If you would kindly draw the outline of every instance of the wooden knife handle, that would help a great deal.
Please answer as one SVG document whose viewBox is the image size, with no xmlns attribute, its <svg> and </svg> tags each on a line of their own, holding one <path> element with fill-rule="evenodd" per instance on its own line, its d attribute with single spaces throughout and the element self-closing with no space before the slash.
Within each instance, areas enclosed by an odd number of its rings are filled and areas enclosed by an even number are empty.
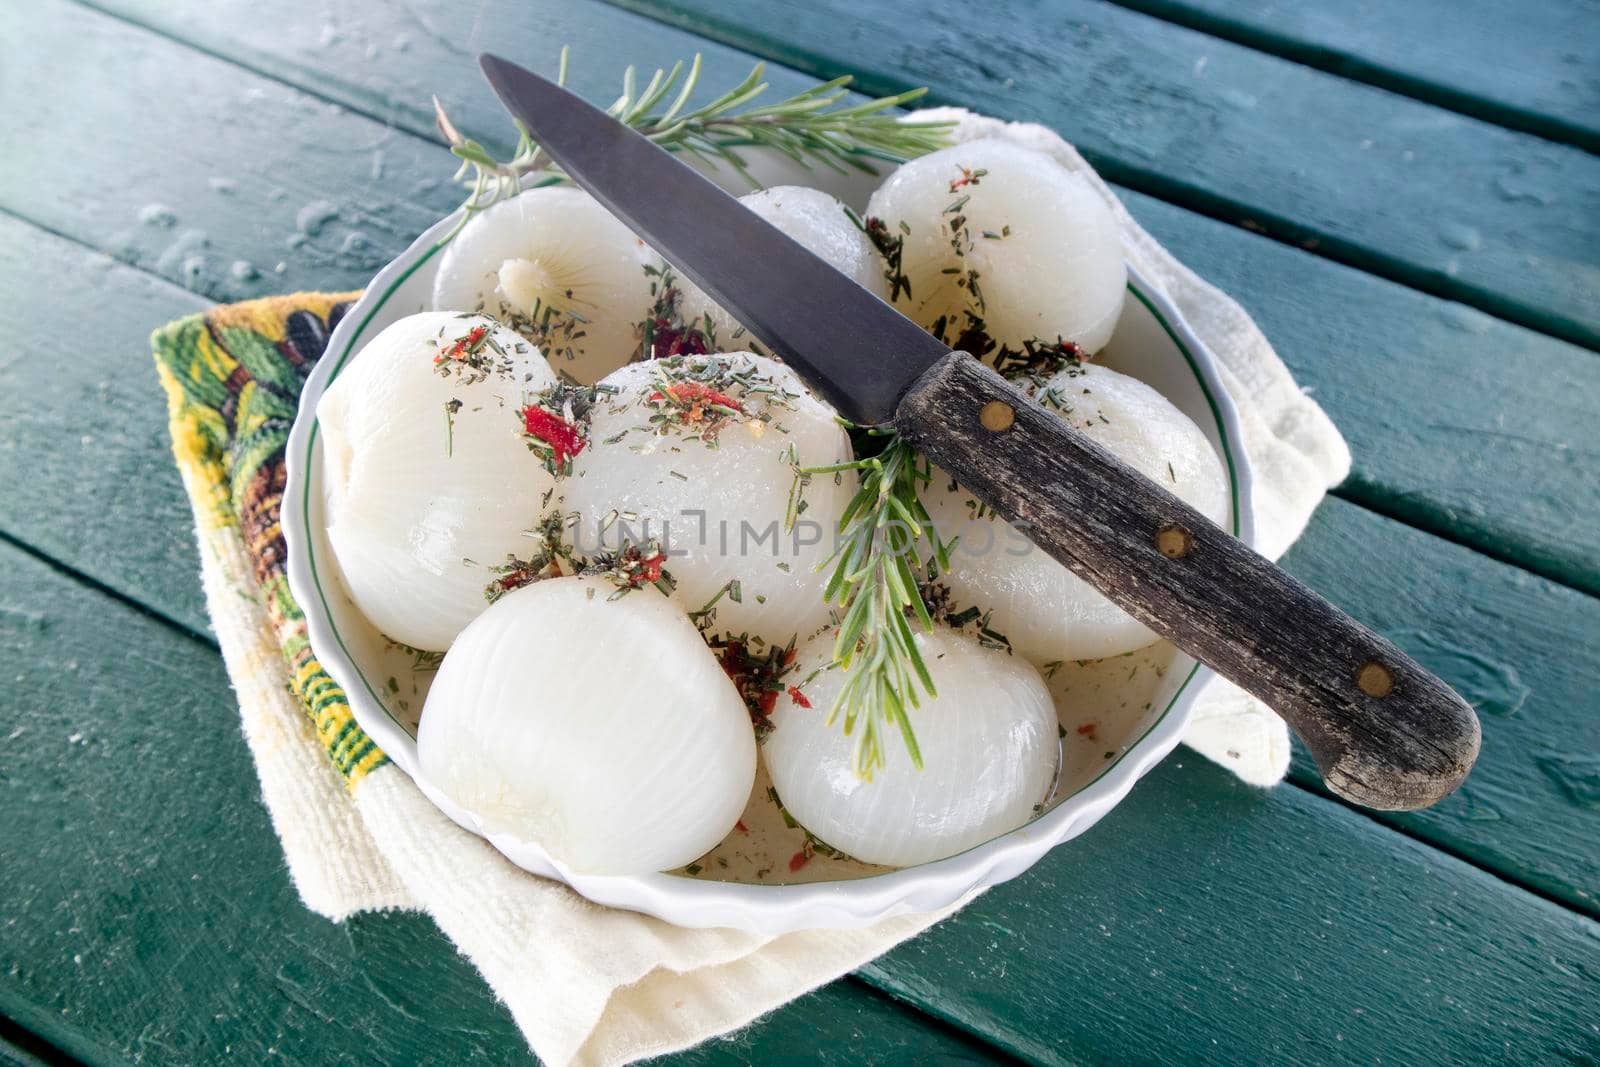
<svg viewBox="0 0 1600 1067">
<path fill-rule="evenodd" d="M 968 490 L 1025 531 L 1036 544 L 1156 632 L 1276 709 L 1305 742 L 1331 791 L 1367 808 L 1404 810 L 1428 806 L 1458 787 L 1475 760 L 1481 738 L 1475 710 L 1447 685 L 1396 648 L 1057 417 L 973 358 L 955 353 L 925 374 L 898 405 L 895 427 Z"/>
</svg>

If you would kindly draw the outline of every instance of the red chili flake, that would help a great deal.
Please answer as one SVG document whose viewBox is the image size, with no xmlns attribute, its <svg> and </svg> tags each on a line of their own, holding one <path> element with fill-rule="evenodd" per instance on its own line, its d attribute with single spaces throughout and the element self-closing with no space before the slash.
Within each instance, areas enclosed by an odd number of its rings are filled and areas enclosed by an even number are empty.
<svg viewBox="0 0 1600 1067">
<path fill-rule="evenodd" d="M 1096 723 L 1091 722 L 1080 725 L 1077 729 L 1077 733 L 1082 736 L 1093 738 L 1095 734 L 1097 727 Z"/>
<path fill-rule="evenodd" d="M 455 339 L 453 343 L 441 349 L 434 359 L 435 365 L 441 364 L 450 359 L 463 359 L 467 354 L 469 349 L 480 343 L 487 334 L 488 330 L 487 326 L 479 325 L 472 328 L 462 337 Z"/>
<path fill-rule="evenodd" d="M 674 327 L 671 319 L 661 315 L 653 321 L 650 329 L 651 345 L 650 358 L 660 359 L 683 355 L 700 355 L 709 352 L 704 335 L 700 330 L 689 327 Z"/>
<path fill-rule="evenodd" d="M 808 849 L 802 849 L 791 857 L 788 865 L 790 872 L 795 872 L 804 867 L 811 857 Z"/>
<path fill-rule="evenodd" d="M 794 686 L 789 686 L 787 690 L 788 694 L 793 702 L 802 708 L 809 709 L 813 706 L 798 687 Z"/>
<path fill-rule="evenodd" d="M 541 576 L 539 569 L 531 567 L 513 567 L 490 583 L 491 596 L 495 598 L 539 580 Z M 558 568 L 553 576 L 560 576 Z"/>
<path fill-rule="evenodd" d="M 644 582 L 654 583 L 660 581 L 665 557 L 659 550 L 640 560 L 641 575 Z"/>
<path fill-rule="evenodd" d="M 536 405 L 531 405 L 523 410 L 526 433 L 550 445 L 557 465 L 564 465 L 568 459 L 582 452 L 587 443 L 577 426 Z"/>
<path fill-rule="evenodd" d="M 735 829 L 742 833 L 749 833 L 749 828 L 741 819 L 736 822 Z"/>
<path fill-rule="evenodd" d="M 725 407 L 743 413 L 743 408 L 739 401 L 725 394 L 712 389 L 701 382 L 681 382 L 666 386 L 665 392 L 678 403 L 697 409 L 700 405 L 707 404 Z M 668 398 L 662 390 L 656 390 L 650 396 L 651 401 L 662 401 Z M 691 412 L 692 417 L 699 417 L 698 409 Z"/>
<path fill-rule="evenodd" d="M 775 690 L 768 689 L 762 692 L 759 704 L 760 712 L 763 717 L 770 716 L 775 707 L 779 693 Z"/>
<path fill-rule="evenodd" d="M 972 183 L 975 178 L 973 171 L 965 167 L 960 167 L 962 177 L 950 182 L 949 187 L 949 191 L 953 193 L 965 186 Z"/>
<path fill-rule="evenodd" d="M 786 667 L 791 666 L 797 658 L 797 648 L 791 647 L 786 650 L 783 660 L 783 665 Z"/>
</svg>

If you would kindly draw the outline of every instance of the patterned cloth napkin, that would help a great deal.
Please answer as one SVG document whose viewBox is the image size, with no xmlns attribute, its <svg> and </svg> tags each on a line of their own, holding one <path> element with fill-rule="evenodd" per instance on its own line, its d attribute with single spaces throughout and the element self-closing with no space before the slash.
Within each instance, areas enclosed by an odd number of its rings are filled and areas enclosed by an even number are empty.
<svg viewBox="0 0 1600 1067">
<path fill-rule="evenodd" d="M 284 450 L 301 386 L 357 293 L 292 295 L 221 307 L 162 327 L 152 337 L 158 369 L 168 399 L 174 451 L 194 512 L 208 609 L 238 698 L 243 728 L 294 883 L 307 906 L 336 921 L 363 909 L 425 909 L 505 1002 L 536 1054 L 548 1064 L 616 1064 L 680 1049 L 734 1028 L 859 966 L 954 911 L 897 918 L 864 930 L 799 932 L 773 938 L 725 930 L 687 930 L 638 914 L 593 906 L 562 885 L 524 873 L 438 812 L 355 724 L 341 689 L 322 671 L 307 641 L 304 617 L 289 591 L 279 513 L 285 478 Z M 922 114 L 958 120 L 957 139 L 1005 135 L 1050 153 L 1097 184 L 1122 223 L 1129 261 L 1169 295 L 1222 363 L 1225 384 L 1241 408 L 1245 448 L 1257 472 L 1256 501 L 1264 551 L 1276 557 L 1296 538 L 1321 496 L 1348 471 L 1349 452 L 1324 413 L 1301 393 L 1261 333 L 1238 305 L 1191 273 L 1143 231 L 1070 146 L 1042 127 L 1005 124 L 953 109 Z M 1254 784 L 1273 784 L 1285 774 L 1289 752 L 1286 728 L 1275 715 L 1231 686 L 1217 684 L 1200 707 L 1184 741 Z"/>
</svg>

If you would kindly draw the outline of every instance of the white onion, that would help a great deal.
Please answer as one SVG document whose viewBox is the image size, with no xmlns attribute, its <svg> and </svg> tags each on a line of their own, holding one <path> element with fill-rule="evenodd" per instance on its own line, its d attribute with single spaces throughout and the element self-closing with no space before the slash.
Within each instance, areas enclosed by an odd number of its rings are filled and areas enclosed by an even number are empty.
<svg viewBox="0 0 1600 1067">
<path fill-rule="evenodd" d="M 797 186 L 776 186 L 741 196 L 739 202 L 882 299 L 889 299 L 884 263 L 871 242 L 851 220 L 840 200 L 820 190 Z M 692 282 L 681 278 L 680 315 L 688 326 L 710 322 L 712 339 L 720 349 L 735 349 L 749 344 L 748 331 Z"/>
<path fill-rule="evenodd" d="M 983 646 L 969 636 L 942 627 L 915 636 L 939 693 L 909 713 L 924 764 L 920 772 L 912 764 L 897 735 L 886 738 L 887 764 L 866 783 L 853 772 L 854 737 L 846 736 L 839 721 L 827 725 L 828 712 L 845 679 L 838 668 L 827 670 L 804 684 L 802 691 L 811 708 L 781 696 L 773 715 L 774 728 L 762 745 L 762 755 L 785 808 L 801 825 L 827 843 L 863 861 L 904 867 L 953 855 L 1024 825 L 1048 795 L 1059 763 L 1058 726 L 1052 700 L 1038 672 L 1024 660 Z M 829 630 L 800 648 L 792 678 L 803 679 L 831 660 L 834 634 Z"/>
<path fill-rule="evenodd" d="M 585 385 L 627 362 L 638 343 L 636 328 L 647 316 L 652 305 L 651 278 L 645 271 L 660 261 L 640 239 L 585 192 L 566 185 L 532 189 L 490 207 L 467 222 L 442 253 L 433 291 L 433 306 L 440 310 L 481 311 L 498 317 L 538 344 L 555 368 Z"/>
<path fill-rule="evenodd" d="M 715 631 L 734 634 L 748 632 L 778 645 L 809 634 L 827 622 L 828 610 L 821 597 L 827 578 L 815 570 L 831 548 L 839 516 L 854 490 L 853 479 L 828 475 L 814 478 L 802 494 L 806 506 L 792 532 L 782 531 L 794 474 L 788 455 L 807 467 L 848 461 L 850 444 L 831 407 L 813 396 L 787 366 L 749 352 L 654 361 L 624 367 L 603 381 L 618 392 L 601 395 L 593 407 L 586 449 L 574 459 L 572 475 L 563 482 L 567 509 L 581 516 L 571 533 L 581 553 L 659 538 L 671 554 L 666 568 L 678 585 L 673 597 L 689 612 L 703 607 L 736 579 L 740 600 L 725 592 L 715 606 Z M 664 386 L 663 373 L 676 383 L 707 371 L 716 372 L 722 390 L 741 404 L 746 416 L 728 420 L 715 435 L 715 448 L 692 436 L 693 425 L 671 424 L 664 433 L 653 420 L 664 408 L 649 399 Z"/>
<path fill-rule="evenodd" d="M 1030 340 L 1074 342 L 1093 353 L 1110 339 L 1122 306 L 1127 275 L 1118 228 L 1110 210 L 1086 179 L 1043 154 L 1005 141 L 985 139 L 948 147 L 901 165 L 870 198 L 868 213 L 884 221 L 892 235 L 906 225 L 901 267 L 910 283 L 910 296 L 901 293 L 897 306 L 926 329 L 942 316 L 950 317 L 949 337 L 955 335 L 969 310 L 983 319 L 993 340 L 1015 348 Z M 959 284 L 972 271 L 978 272 L 981 309 L 970 288 Z M 951 230 L 959 218 L 962 233 Z"/>
<path fill-rule="evenodd" d="M 387 637 L 419 648 L 441 650 L 485 607 L 484 590 L 493 577 L 488 569 L 528 550 L 524 532 L 537 524 L 542 498 L 555 481 L 522 440 L 521 398 L 555 384 L 555 376 L 537 350 L 522 338 L 483 316 L 428 311 L 396 321 L 367 344 L 326 390 L 318 405 L 329 538 L 346 586 L 359 609 Z M 451 358 L 436 366 L 442 351 L 480 326 L 504 356 L 487 345 L 478 353 L 493 365 L 484 378 Z M 445 408 L 455 400 L 461 407 L 451 415 Z"/>
<path fill-rule="evenodd" d="M 1118 655 L 1151 643 L 1157 636 L 985 508 L 938 469 L 921 496 L 943 538 L 961 538 L 952 555 L 952 570 L 940 580 L 950 585 L 953 606 L 993 610 L 990 627 L 1006 636 L 1016 651 L 1037 665 Z M 1221 525 L 1227 522 L 1230 499 L 1228 480 L 1208 440 L 1195 424 L 1155 390 L 1141 381 L 1094 364 L 1068 367 L 1030 391 L 1069 424 L 1091 436 L 1117 456 Z"/>
<path fill-rule="evenodd" d="M 544 580 L 505 595 L 468 627 L 443 659 L 426 701 L 417 742 L 423 777 L 480 820 L 486 830 L 537 843 L 556 859 L 578 872 L 613 875 L 637 874 L 683 866 L 712 848 L 732 829 L 749 799 L 755 772 L 755 743 L 747 709 L 717 660 L 681 611 L 649 587 L 619 595 L 605 579 L 570 577 Z"/>
</svg>

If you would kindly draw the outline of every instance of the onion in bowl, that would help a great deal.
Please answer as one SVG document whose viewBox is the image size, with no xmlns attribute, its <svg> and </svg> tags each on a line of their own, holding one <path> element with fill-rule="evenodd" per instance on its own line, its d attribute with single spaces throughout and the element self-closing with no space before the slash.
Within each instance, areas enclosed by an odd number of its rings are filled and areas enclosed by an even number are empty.
<svg viewBox="0 0 1600 1067">
<path fill-rule="evenodd" d="M 525 531 L 534 526 L 555 478 L 523 441 L 522 395 L 554 386 L 556 378 L 537 348 L 484 315 L 427 312 L 404 317 L 378 333 L 321 396 L 315 413 L 323 438 L 323 469 L 329 540 L 345 585 L 361 612 L 388 637 L 419 649 L 442 650 L 486 607 L 485 588 L 493 579 L 492 568 L 526 549 Z"/>
<path fill-rule="evenodd" d="M 652 304 L 652 275 L 660 260 L 648 246 L 585 192 L 567 185 L 535 188 L 493 205 L 467 221 L 443 251 L 433 286 L 433 307 L 443 310 L 468 310 L 492 314 L 537 344 L 558 372 L 589 385 L 629 360 L 637 346 L 636 325 L 645 318 Z"/>
<path fill-rule="evenodd" d="M 830 611 L 822 596 L 828 578 L 816 568 L 828 556 L 841 513 L 854 489 L 847 476 L 817 475 L 797 485 L 797 467 L 838 464 L 850 460 L 850 442 L 831 407 L 811 393 L 789 367 L 751 352 L 679 357 L 629 365 L 605 379 L 589 415 L 586 447 L 573 461 L 571 476 L 562 481 L 566 508 L 579 517 L 570 528 L 579 552 L 585 556 L 657 539 L 667 551 L 677 601 L 689 612 L 713 605 L 712 631 L 736 634 L 747 631 L 779 646 L 824 626 Z"/>
<path fill-rule="evenodd" d="M 744 702 L 684 613 L 651 588 L 619 587 L 602 577 L 567 577 L 543 580 L 504 595 L 465 630 L 444 658 L 427 697 L 416 745 L 423 776 L 478 820 L 486 832 L 534 842 L 569 869 L 589 874 L 626 875 L 665 870 L 688 863 L 712 848 L 733 828 L 749 798 L 757 765 L 754 736 Z"/>
<path fill-rule="evenodd" d="M 994 342 L 1015 349 L 1030 341 L 1068 341 L 1093 354 L 1111 338 L 1122 308 L 1127 275 L 1117 221 L 1087 179 L 1040 152 L 998 139 L 983 139 L 936 151 L 900 166 L 870 198 L 868 212 L 891 240 L 901 240 L 901 268 L 908 285 L 896 293 L 896 306 L 925 328 L 933 329 L 943 320 L 942 335 L 951 342 L 972 327 Z"/>
<path fill-rule="evenodd" d="M 857 776 L 853 765 L 854 738 L 846 735 L 840 722 L 828 723 L 829 711 L 845 679 L 839 669 L 829 669 L 835 634 L 826 631 L 800 647 L 792 675 L 803 700 L 779 699 L 773 714 L 773 729 L 762 745 L 762 756 L 788 814 L 819 839 L 861 861 L 894 866 L 910 866 L 951 856 L 1026 824 L 1049 796 L 1061 759 L 1054 703 L 1038 671 L 1021 659 L 980 644 L 975 638 L 941 625 L 930 633 L 918 632 L 915 637 L 939 693 L 909 712 L 924 764 L 920 771 L 897 745 L 869 782 Z"/>
</svg>

